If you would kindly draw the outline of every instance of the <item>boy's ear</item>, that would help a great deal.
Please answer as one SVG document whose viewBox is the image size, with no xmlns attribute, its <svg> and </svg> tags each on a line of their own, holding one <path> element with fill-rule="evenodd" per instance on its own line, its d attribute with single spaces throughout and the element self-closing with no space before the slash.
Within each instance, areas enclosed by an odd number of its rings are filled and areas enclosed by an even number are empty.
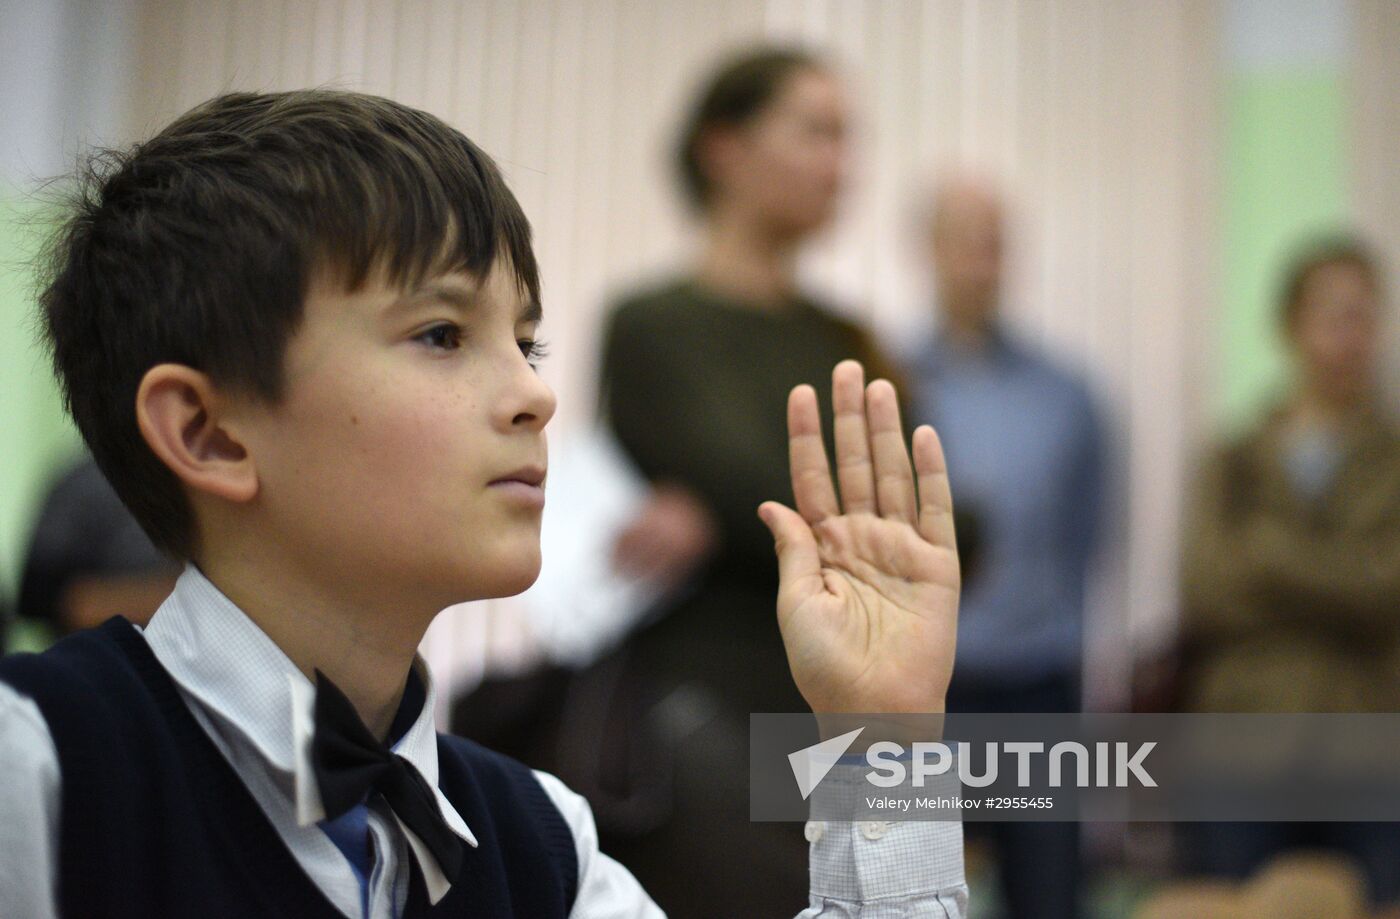
<svg viewBox="0 0 1400 919">
<path fill-rule="evenodd" d="M 251 500 L 258 491 L 258 479 L 252 454 L 228 426 L 226 411 L 228 403 L 206 375 L 187 366 L 167 363 L 155 366 L 146 372 L 138 389 L 136 404 L 138 426 L 148 445 L 184 484 L 203 492 L 239 503 Z"/>
</svg>

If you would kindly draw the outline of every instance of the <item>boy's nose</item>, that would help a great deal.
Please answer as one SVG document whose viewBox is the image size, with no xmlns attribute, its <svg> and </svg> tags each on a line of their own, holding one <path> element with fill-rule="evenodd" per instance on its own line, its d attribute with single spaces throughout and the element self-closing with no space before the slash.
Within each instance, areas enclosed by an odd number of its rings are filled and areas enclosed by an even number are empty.
<svg viewBox="0 0 1400 919">
<path fill-rule="evenodd" d="M 527 427 L 533 430 L 542 430 L 557 410 L 557 399 L 551 387 L 531 368 L 523 376 L 512 400 L 510 423 L 512 427 Z"/>
</svg>

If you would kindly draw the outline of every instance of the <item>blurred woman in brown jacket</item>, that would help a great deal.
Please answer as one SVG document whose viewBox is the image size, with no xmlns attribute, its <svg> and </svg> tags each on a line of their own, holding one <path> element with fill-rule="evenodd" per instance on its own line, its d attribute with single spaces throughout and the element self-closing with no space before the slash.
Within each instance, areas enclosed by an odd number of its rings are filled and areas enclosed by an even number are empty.
<svg viewBox="0 0 1400 919">
<path fill-rule="evenodd" d="M 1183 595 L 1189 667 L 1185 702 L 1188 710 L 1216 712 L 1329 712 L 1400 711 L 1400 431 L 1378 404 L 1377 379 L 1381 277 L 1371 257 L 1356 243 L 1333 242 L 1309 251 L 1294 267 L 1284 288 L 1282 321 L 1298 372 L 1296 389 L 1257 429 L 1213 452 L 1196 481 L 1183 547 Z"/>
<path fill-rule="evenodd" d="M 1297 373 L 1295 389 L 1256 429 L 1214 451 L 1196 480 L 1183 543 L 1184 708 L 1197 712 L 1400 712 L 1400 432 L 1380 405 L 1377 374 L 1382 295 L 1381 270 L 1365 248 L 1354 240 L 1333 240 L 1307 250 L 1295 263 L 1283 288 L 1281 319 Z M 1374 900 L 1387 904 L 1400 894 L 1400 830 L 1392 824 L 1330 824 L 1200 825 L 1188 861 L 1200 870 L 1242 877 L 1273 853 L 1299 844 L 1331 846 L 1348 851 L 1367 870 Z"/>
</svg>

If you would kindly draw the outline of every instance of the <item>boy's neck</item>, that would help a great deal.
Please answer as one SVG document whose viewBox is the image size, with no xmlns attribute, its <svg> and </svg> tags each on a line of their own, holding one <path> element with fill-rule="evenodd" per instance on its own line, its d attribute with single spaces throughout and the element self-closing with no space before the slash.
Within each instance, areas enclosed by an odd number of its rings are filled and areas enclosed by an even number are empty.
<svg viewBox="0 0 1400 919">
<path fill-rule="evenodd" d="M 414 654 L 434 614 L 407 615 L 403 604 L 390 604 L 351 596 L 347 592 L 316 583 L 272 563 L 253 566 L 229 558 L 205 557 L 198 562 L 203 573 L 281 649 L 302 673 L 314 681 L 318 669 L 343 691 L 374 736 L 386 738 L 403 697 Z"/>
</svg>

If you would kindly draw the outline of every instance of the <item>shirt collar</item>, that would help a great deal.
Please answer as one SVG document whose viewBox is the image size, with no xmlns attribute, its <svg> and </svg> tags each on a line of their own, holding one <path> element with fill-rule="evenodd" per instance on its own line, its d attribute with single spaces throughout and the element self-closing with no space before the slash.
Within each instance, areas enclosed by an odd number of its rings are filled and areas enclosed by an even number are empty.
<svg viewBox="0 0 1400 919">
<path fill-rule="evenodd" d="M 305 826 L 325 818 L 310 761 L 315 686 L 266 634 L 192 564 L 187 564 L 174 589 L 143 631 L 156 658 L 186 695 L 218 724 L 225 739 L 257 754 L 239 759 L 266 769 L 277 783 L 292 795 L 298 823 Z M 474 847 L 479 842 L 438 786 L 437 736 L 432 717 L 435 696 L 431 673 L 417 654 L 412 665 L 424 688 L 422 707 L 393 749 L 416 769 L 434 791 L 445 822 L 459 837 Z M 430 889 L 446 883 L 433 859 L 418 845 L 412 845 Z"/>
<path fill-rule="evenodd" d="M 1018 355 L 1016 344 L 1000 321 L 994 321 L 988 330 L 988 344 L 985 350 L 978 352 L 970 352 L 955 345 L 944 330 L 940 328 L 928 340 L 928 344 L 915 359 L 916 369 L 924 373 L 936 373 L 944 369 L 972 366 L 978 364 L 994 364 L 1007 360 L 1014 360 Z"/>
</svg>

